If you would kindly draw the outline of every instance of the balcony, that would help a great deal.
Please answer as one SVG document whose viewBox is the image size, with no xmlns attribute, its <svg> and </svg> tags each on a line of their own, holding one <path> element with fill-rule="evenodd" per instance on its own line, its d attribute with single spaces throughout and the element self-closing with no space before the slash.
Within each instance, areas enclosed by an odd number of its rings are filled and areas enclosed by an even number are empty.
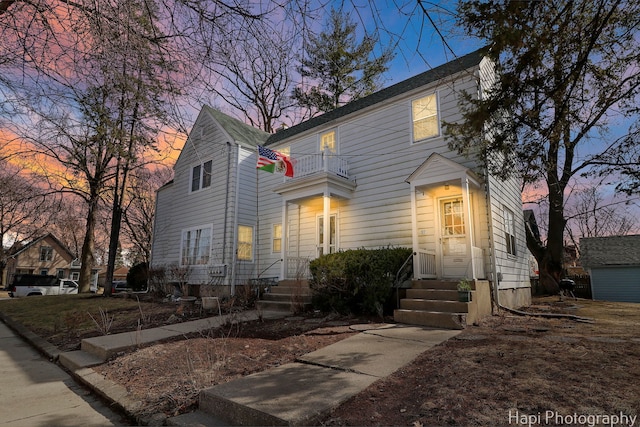
<svg viewBox="0 0 640 427">
<path fill-rule="evenodd" d="M 312 154 L 294 158 L 294 179 L 308 176 L 317 173 L 322 172 L 335 175 L 349 180 L 348 165 L 347 160 L 336 155 L 325 152 L 324 153 Z"/>
<path fill-rule="evenodd" d="M 294 176 L 290 178 L 285 177 L 282 184 L 274 188 L 275 192 L 283 196 L 284 200 L 290 201 L 314 198 L 320 196 L 336 196 L 345 199 L 350 199 L 356 186 L 355 178 L 350 176 L 347 159 L 325 152 L 291 158 L 294 165 Z"/>
</svg>

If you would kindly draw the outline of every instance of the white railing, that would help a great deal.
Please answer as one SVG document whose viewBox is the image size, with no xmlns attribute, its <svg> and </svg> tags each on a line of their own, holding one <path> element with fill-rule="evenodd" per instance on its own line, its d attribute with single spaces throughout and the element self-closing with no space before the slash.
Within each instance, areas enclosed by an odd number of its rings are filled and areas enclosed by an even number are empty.
<svg viewBox="0 0 640 427">
<path fill-rule="evenodd" d="M 421 249 L 416 250 L 417 256 L 417 262 L 415 266 L 416 270 L 416 277 L 421 278 L 436 278 L 436 257 L 435 252 Z"/>
<path fill-rule="evenodd" d="M 310 261 L 308 257 L 286 257 L 286 279 L 305 279 L 310 277 L 309 263 Z"/>
<path fill-rule="evenodd" d="M 474 279 L 482 279 L 486 278 L 484 266 L 484 258 L 483 249 L 478 247 L 472 246 L 472 253 L 474 270 L 473 275 L 474 273 Z"/>
<path fill-rule="evenodd" d="M 327 153 L 319 153 L 293 158 L 294 164 L 295 177 L 303 177 L 318 172 L 323 172 L 332 173 L 345 178 L 349 178 L 348 171 L 348 164 L 347 160 L 335 155 Z"/>
</svg>

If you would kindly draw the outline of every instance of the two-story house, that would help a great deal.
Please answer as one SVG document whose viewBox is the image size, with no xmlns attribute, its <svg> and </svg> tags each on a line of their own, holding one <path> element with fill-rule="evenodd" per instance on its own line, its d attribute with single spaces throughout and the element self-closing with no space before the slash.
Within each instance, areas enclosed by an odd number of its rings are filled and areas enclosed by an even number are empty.
<svg viewBox="0 0 640 427">
<path fill-rule="evenodd" d="M 176 164 L 174 181 L 159 192 L 152 265 L 172 262 L 226 274 L 229 286 L 251 277 L 270 276 L 283 279 L 306 277 L 308 261 L 321 255 L 347 249 L 398 246 L 413 248 L 413 278 L 457 280 L 464 278 L 490 283 L 492 299 L 497 304 L 514 307 L 530 303 L 529 270 L 519 180 L 503 181 L 490 176 L 474 155 L 462 156 L 449 148 L 442 123 L 461 120 L 460 107 L 464 93 L 484 96 L 494 77 L 492 65 L 479 50 L 303 123 L 268 135 L 235 121 L 205 106 Z M 293 177 L 256 170 L 256 145 L 262 145 L 289 156 L 294 166 Z M 212 189 L 202 188 L 206 177 Z M 212 159 L 214 167 L 205 165 Z"/>
</svg>

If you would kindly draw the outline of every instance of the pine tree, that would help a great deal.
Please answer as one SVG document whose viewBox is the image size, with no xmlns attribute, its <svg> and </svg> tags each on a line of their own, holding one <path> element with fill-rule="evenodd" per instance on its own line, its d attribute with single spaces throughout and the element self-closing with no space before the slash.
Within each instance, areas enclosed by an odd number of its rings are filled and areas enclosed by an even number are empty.
<svg viewBox="0 0 640 427">
<path fill-rule="evenodd" d="M 301 107 L 312 110 L 312 116 L 319 112 L 327 112 L 347 103 L 371 94 L 380 88 L 379 78 L 388 68 L 387 64 L 394 56 L 390 49 L 385 49 L 378 57 L 374 57 L 374 50 L 379 41 L 377 37 L 366 33 L 359 44 L 356 38 L 357 26 L 348 14 L 343 14 L 341 10 L 332 9 L 326 31 L 315 37 L 310 37 L 298 70 L 303 78 L 309 78 L 312 83 L 308 87 L 300 86 L 294 89 L 293 97 Z"/>
</svg>

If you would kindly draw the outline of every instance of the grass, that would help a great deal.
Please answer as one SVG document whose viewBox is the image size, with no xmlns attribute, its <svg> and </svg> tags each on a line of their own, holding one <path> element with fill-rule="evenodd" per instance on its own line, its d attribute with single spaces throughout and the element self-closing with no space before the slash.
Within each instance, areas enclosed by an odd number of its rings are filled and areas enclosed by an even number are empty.
<svg viewBox="0 0 640 427">
<path fill-rule="evenodd" d="M 53 344 L 69 349 L 79 345 L 80 339 L 86 337 L 126 331 L 133 331 L 141 327 L 153 326 L 150 321 L 162 322 L 177 310 L 175 305 L 155 302 L 139 301 L 135 298 L 113 297 L 109 298 L 94 294 L 79 294 L 77 295 L 49 296 L 34 296 L 0 301 L 0 312 L 18 322 L 34 332 L 44 337 Z M 109 321 L 107 329 L 104 319 Z"/>
</svg>

